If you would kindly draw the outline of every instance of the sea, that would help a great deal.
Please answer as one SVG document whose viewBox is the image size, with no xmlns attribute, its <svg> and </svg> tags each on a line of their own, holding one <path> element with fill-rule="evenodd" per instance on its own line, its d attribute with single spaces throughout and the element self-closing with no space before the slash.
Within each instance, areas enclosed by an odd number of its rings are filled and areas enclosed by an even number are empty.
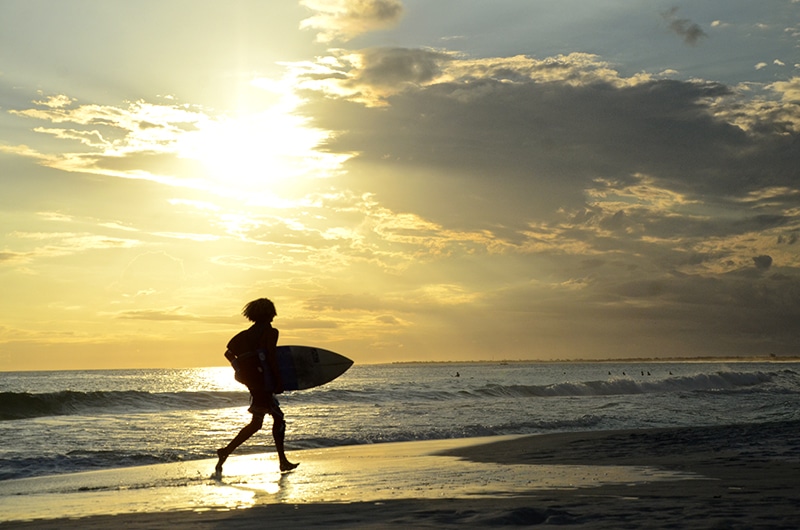
<svg viewBox="0 0 800 530">
<path fill-rule="evenodd" d="M 336 380 L 321 387 L 279 395 L 287 421 L 287 450 L 291 459 L 303 460 L 290 452 L 309 448 L 498 435 L 670 427 L 693 427 L 780 422 L 800 433 L 800 364 L 788 362 L 564 362 L 428 363 L 356 365 Z M 0 480 L 211 458 L 248 422 L 249 392 L 234 380 L 230 366 L 181 369 L 0 372 Z M 268 418 L 264 429 L 239 448 L 235 454 L 274 452 Z"/>
</svg>

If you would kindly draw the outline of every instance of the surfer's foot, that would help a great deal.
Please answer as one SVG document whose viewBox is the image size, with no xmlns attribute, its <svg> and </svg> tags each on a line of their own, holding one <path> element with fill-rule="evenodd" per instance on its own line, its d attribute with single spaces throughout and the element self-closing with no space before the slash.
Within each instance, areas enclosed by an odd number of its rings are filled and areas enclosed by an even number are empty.
<svg viewBox="0 0 800 530">
<path fill-rule="evenodd" d="M 299 466 L 299 463 L 294 463 L 287 461 L 289 460 L 285 460 L 280 462 L 280 471 L 283 472 L 291 471 Z"/>
<path fill-rule="evenodd" d="M 218 460 L 217 465 L 216 463 L 215 471 L 217 478 L 221 477 L 223 465 L 229 455 L 229 453 L 223 448 L 217 450 Z"/>
</svg>

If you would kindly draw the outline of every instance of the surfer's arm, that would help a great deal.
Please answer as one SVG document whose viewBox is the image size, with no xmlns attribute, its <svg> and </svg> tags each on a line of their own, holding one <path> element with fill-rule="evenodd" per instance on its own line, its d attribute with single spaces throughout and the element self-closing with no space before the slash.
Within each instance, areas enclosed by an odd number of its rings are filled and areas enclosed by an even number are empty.
<svg viewBox="0 0 800 530">
<path fill-rule="evenodd" d="M 224 354 L 226 358 L 230 363 L 234 370 L 235 374 L 234 376 L 235 380 L 244 383 L 244 381 L 241 375 L 240 367 L 240 363 L 238 359 L 234 353 L 228 350 Z"/>
<path fill-rule="evenodd" d="M 266 362 L 272 374 L 275 387 L 272 391 L 276 394 L 279 394 L 283 392 L 284 388 L 277 360 L 277 352 L 276 350 L 279 333 L 277 329 L 269 327 L 265 332 L 262 338 L 262 346 L 266 353 Z"/>
</svg>

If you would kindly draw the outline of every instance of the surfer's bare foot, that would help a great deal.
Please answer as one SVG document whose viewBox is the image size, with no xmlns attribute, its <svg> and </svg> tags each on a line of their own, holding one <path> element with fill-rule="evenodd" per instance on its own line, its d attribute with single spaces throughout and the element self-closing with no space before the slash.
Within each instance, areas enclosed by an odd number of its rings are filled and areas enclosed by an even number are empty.
<svg viewBox="0 0 800 530">
<path fill-rule="evenodd" d="M 299 463 L 294 463 L 290 462 L 287 460 L 283 461 L 281 461 L 280 466 L 280 471 L 283 472 L 291 471 L 299 466 Z"/>
<path fill-rule="evenodd" d="M 223 448 L 217 450 L 218 460 L 217 465 L 216 463 L 215 471 L 217 478 L 221 477 L 223 465 L 229 455 L 229 453 Z"/>
</svg>

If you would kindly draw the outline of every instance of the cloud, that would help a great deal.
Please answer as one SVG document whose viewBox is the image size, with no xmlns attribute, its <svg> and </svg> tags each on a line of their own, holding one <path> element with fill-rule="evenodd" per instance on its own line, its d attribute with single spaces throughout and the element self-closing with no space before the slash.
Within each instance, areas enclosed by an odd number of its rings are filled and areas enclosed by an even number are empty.
<svg viewBox="0 0 800 530">
<path fill-rule="evenodd" d="M 285 320 L 285 319 L 281 321 L 280 327 L 284 330 L 308 330 L 331 329 L 335 329 L 340 327 L 340 325 L 337 321 L 322 319 L 293 319 Z"/>
<path fill-rule="evenodd" d="M 348 167 L 392 167 L 405 173 L 404 181 L 385 191 L 378 200 L 388 200 L 391 210 L 406 211 L 414 205 L 423 218 L 443 223 L 442 213 L 464 215 L 476 208 L 491 219 L 503 224 L 512 222 L 522 210 L 534 217 L 551 215 L 558 209 L 585 208 L 585 193 L 602 174 L 615 173 L 614 180 L 629 181 L 635 173 L 657 173 L 661 188 L 666 179 L 701 193 L 703 184 L 714 184 L 704 173 L 720 162 L 737 173 L 736 165 L 725 162 L 746 138 L 738 128 L 714 117 L 706 102 L 732 95 L 725 85 L 621 77 L 601 62 L 593 62 L 583 55 L 547 61 L 522 58 L 491 61 L 441 59 L 438 80 L 384 91 L 383 100 L 389 105 L 379 112 L 347 103 L 348 96 L 311 100 L 307 111 L 322 127 L 344 131 L 328 142 L 327 147 L 337 152 L 360 152 Z M 508 200 L 504 208 L 487 208 L 488 203 Z M 350 78 L 367 85 L 359 69 Z M 469 193 L 452 194 L 454 186 L 465 186 Z M 693 165 L 694 178 L 686 174 L 686 163 Z M 420 186 L 429 192 L 423 197 L 416 191 Z M 431 180 L 428 171 L 439 175 Z"/>
<path fill-rule="evenodd" d="M 183 307 L 175 307 L 177 308 L 163 310 L 159 309 L 146 309 L 121 311 L 113 315 L 115 318 L 125 320 L 141 320 L 163 322 L 197 322 L 219 324 L 226 324 L 239 323 L 240 319 L 235 317 L 204 316 L 185 313 Z"/>
<path fill-rule="evenodd" d="M 188 298 L 195 303 L 213 291 L 215 303 L 257 289 L 284 300 L 286 328 L 315 341 L 381 343 L 394 354 L 402 347 L 418 356 L 488 351 L 500 335 L 517 356 L 563 356 L 626 355 L 618 347 L 652 346 L 652 354 L 714 353 L 727 348 L 796 348 L 800 269 L 800 189 L 797 183 L 799 119 L 797 79 L 746 87 L 701 80 L 683 81 L 663 64 L 660 74 L 630 74 L 595 55 L 472 57 L 444 49 L 382 47 L 330 50 L 315 60 L 287 65 L 298 90 L 297 120 L 323 132 L 301 155 L 337 157 L 342 163 L 322 181 L 299 190 L 289 206 L 242 201 L 232 204 L 197 192 L 168 203 L 185 219 L 157 216 L 154 221 L 110 212 L 109 233 L 153 243 L 132 255 L 125 245 L 112 263 L 130 263 L 108 290 L 117 295 L 116 325 L 137 328 L 146 320 L 168 324 L 205 320 L 180 309 Z M 42 97 L 15 116 L 38 122 L 38 149 L 15 146 L 0 149 L 35 158 L 50 167 L 168 183 L 188 182 L 194 172 L 172 169 L 180 160 L 181 138 L 217 123 L 209 111 L 168 101 L 164 104 L 85 105 L 67 96 Z M 303 23 L 323 40 L 346 39 L 396 23 L 403 12 L 400 2 L 308 2 L 315 15 Z M 31 228 L 0 256 L 7 263 L 79 242 L 85 228 L 67 228 L 50 240 Z M 265 127 L 219 127 L 217 137 L 248 146 L 260 162 L 272 128 L 288 138 L 291 122 L 272 121 Z M 673 10 L 664 15 L 672 30 L 690 45 L 705 37 L 703 30 Z M 85 239 L 84 248 L 112 249 L 113 240 Z M 146 188 L 142 182 L 113 182 L 114 189 Z M 130 201 L 144 215 L 150 215 L 150 201 Z M 221 142 L 196 143 L 196 151 L 214 151 Z M 218 161 L 225 170 L 234 162 L 225 148 Z M 157 186 L 147 186 L 151 200 L 165 201 Z M 93 198 L 110 211 L 124 208 Z M 48 148 L 60 143 L 70 147 L 60 152 Z M 139 234 L 117 231 L 135 226 Z"/>
<path fill-rule="evenodd" d="M 34 103 L 34 108 L 8 111 L 14 115 L 46 122 L 60 127 L 36 127 L 35 132 L 78 144 L 76 150 L 63 149 L 56 153 L 49 153 L 43 148 L 35 149 L 24 146 L 0 146 L 1 150 L 37 159 L 44 166 L 71 172 L 83 172 L 129 178 L 143 178 L 172 185 L 191 184 L 191 180 L 169 172 L 170 165 L 174 168 L 178 159 L 179 139 L 188 132 L 196 130 L 211 122 L 211 118 L 199 110 L 177 104 L 161 105 L 139 101 L 121 106 L 86 104 L 75 104 L 75 100 L 59 94 Z"/>
<path fill-rule="evenodd" d="M 448 54 L 429 50 L 380 48 L 382 49 L 369 49 L 357 54 L 352 54 L 347 58 L 357 60 L 351 66 L 350 72 L 352 75 L 349 82 L 341 83 L 345 86 L 355 91 L 367 88 L 376 89 L 383 93 L 391 91 L 401 91 L 408 87 L 425 85 L 439 79 L 442 74 L 443 66 L 451 59 Z"/>
<path fill-rule="evenodd" d="M 314 149 L 329 132 L 306 128 L 304 120 L 293 112 L 294 102 L 282 102 L 262 112 L 240 116 L 226 116 L 195 106 L 177 103 L 172 100 L 165 104 L 140 101 L 118 105 L 79 104 L 63 95 L 32 103 L 34 107 L 9 111 L 12 115 L 47 123 L 32 130 L 55 141 L 38 141 L 36 147 L 0 145 L 0 151 L 34 159 L 42 166 L 62 171 L 150 181 L 170 186 L 206 191 L 243 201 L 268 200 L 276 195 L 276 190 L 292 186 L 296 181 L 322 179 L 336 173 L 340 165 L 349 155 L 334 156 Z"/>
<path fill-rule="evenodd" d="M 0 264 L 11 263 L 17 262 L 25 260 L 25 254 L 17 252 L 7 251 L 0 251 Z"/>
<path fill-rule="evenodd" d="M 753 261 L 757 269 L 762 270 L 768 270 L 772 266 L 773 260 L 771 256 L 767 255 L 761 255 L 753 258 Z"/>
<path fill-rule="evenodd" d="M 389 232 L 370 228 L 371 245 L 382 248 L 396 235 L 404 238 L 403 252 L 417 252 L 403 276 L 421 279 L 425 259 L 448 264 L 448 282 L 426 281 L 453 288 L 435 291 L 427 307 L 408 307 L 390 296 L 380 301 L 349 296 L 315 297 L 308 311 L 392 313 L 417 322 L 416 313 L 438 321 L 460 318 L 466 323 L 483 311 L 525 315 L 542 324 L 529 332 L 531 337 L 548 333 L 544 323 L 569 320 L 633 335 L 641 333 L 635 322 L 658 327 L 666 335 L 696 325 L 693 340 L 717 349 L 730 343 L 716 335 L 717 345 L 703 337 L 705 325 L 753 347 L 763 339 L 753 326 L 724 328 L 717 319 L 741 323 L 751 316 L 776 334 L 770 340 L 787 349 L 796 336 L 757 313 L 779 298 L 781 278 L 800 279 L 800 261 L 791 245 L 800 229 L 800 197 L 794 167 L 800 167 L 798 143 L 800 115 L 791 100 L 794 83 L 777 84 L 755 96 L 720 83 L 666 79 L 645 75 L 625 77 L 595 56 L 579 54 L 542 59 L 524 57 L 474 59 L 440 51 L 379 48 L 338 54 L 306 69 L 306 114 L 320 128 L 337 131 L 323 146 L 332 152 L 353 153 L 336 184 L 351 191 L 346 202 L 370 194 L 373 213 L 387 211 L 386 220 L 407 217 L 409 232 L 399 224 Z M 425 244 L 449 234 L 469 235 L 469 245 L 433 247 Z M 759 288 L 766 298 L 746 309 L 731 309 L 730 300 L 753 301 Z M 783 315 L 800 315 L 800 303 L 782 298 Z M 462 298 L 470 309 L 455 311 L 436 301 Z M 767 266 L 752 256 L 769 256 L 782 266 Z"/>
<path fill-rule="evenodd" d="M 794 77 L 788 81 L 775 82 L 768 87 L 781 95 L 783 102 L 790 103 L 796 103 L 800 102 L 800 77 Z"/>
<path fill-rule="evenodd" d="M 677 15 L 678 7 L 674 7 L 663 13 L 662 16 L 667 22 L 670 30 L 682 38 L 686 44 L 695 45 L 703 38 L 707 38 L 708 36 L 699 25 L 686 18 L 679 18 Z"/>
<path fill-rule="evenodd" d="M 404 11 L 402 2 L 398 0 L 301 0 L 300 4 L 316 13 L 301 22 L 301 28 L 307 28 L 318 30 L 317 41 L 326 43 L 336 40 L 349 40 L 363 33 L 390 27 L 399 21 Z"/>
<path fill-rule="evenodd" d="M 790 136 L 800 132 L 800 108 L 795 103 L 800 100 L 800 92 L 796 80 L 791 80 L 787 82 L 777 82 L 763 87 L 765 94 L 761 96 L 748 96 L 747 91 L 735 90 L 731 91 L 730 95 L 710 103 L 710 108 L 714 115 L 750 134 L 757 134 L 774 138 L 773 134 L 786 134 Z"/>
<path fill-rule="evenodd" d="M 75 100 L 66 95 L 60 94 L 62 95 L 55 95 L 47 96 L 44 100 L 34 101 L 35 104 L 47 107 L 54 108 L 63 108 L 69 105 Z"/>
<path fill-rule="evenodd" d="M 139 246 L 141 242 L 137 240 L 104 235 L 87 232 L 76 233 L 68 232 L 11 232 L 7 236 L 25 242 L 32 241 L 34 245 L 24 252 L 12 253 L 16 258 L 27 261 L 45 258 L 63 257 L 94 250 L 129 249 Z"/>
<path fill-rule="evenodd" d="M 120 312 L 115 316 L 121 319 L 140 320 L 163 321 L 191 321 L 200 320 L 198 317 L 191 315 L 180 313 L 181 308 L 177 308 L 173 310 L 133 310 Z"/>
<path fill-rule="evenodd" d="M 433 50 L 413 49 L 378 48 L 359 51 L 332 50 L 330 55 L 320 59 L 315 63 L 298 63 L 291 66 L 299 86 L 303 89 L 325 93 L 337 98 L 346 98 L 373 106 L 385 105 L 385 98 L 391 95 L 416 86 L 422 86 L 440 80 L 444 66 L 451 58 L 450 54 Z"/>
<path fill-rule="evenodd" d="M 373 48 L 357 51 L 332 50 L 330 56 L 322 57 L 315 63 L 300 63 L 293 65 L 294 73 L 301 88 L 373 106 L 384 106 L 388 98 L 408 91 L 433 85 L 478 83 L 473 87 L 467 87 L 458 94 L 463 98 L 472 98 L 481 95 L 481 89 L 489 90 L 487 83 L 502 83 L 513 85 L 532 82 L 561 82 L 572 87 L 602 82 L 617 86 L 634 85 L 648 80 L 652 77 L 642 73 L 623 79 L 610 64 L 591 54 L 575 53 L 542 59 L 524 56 L 477 59 L 466 58 L 450 52 L 426 49 L 394 48 Z"/>
</svg>

